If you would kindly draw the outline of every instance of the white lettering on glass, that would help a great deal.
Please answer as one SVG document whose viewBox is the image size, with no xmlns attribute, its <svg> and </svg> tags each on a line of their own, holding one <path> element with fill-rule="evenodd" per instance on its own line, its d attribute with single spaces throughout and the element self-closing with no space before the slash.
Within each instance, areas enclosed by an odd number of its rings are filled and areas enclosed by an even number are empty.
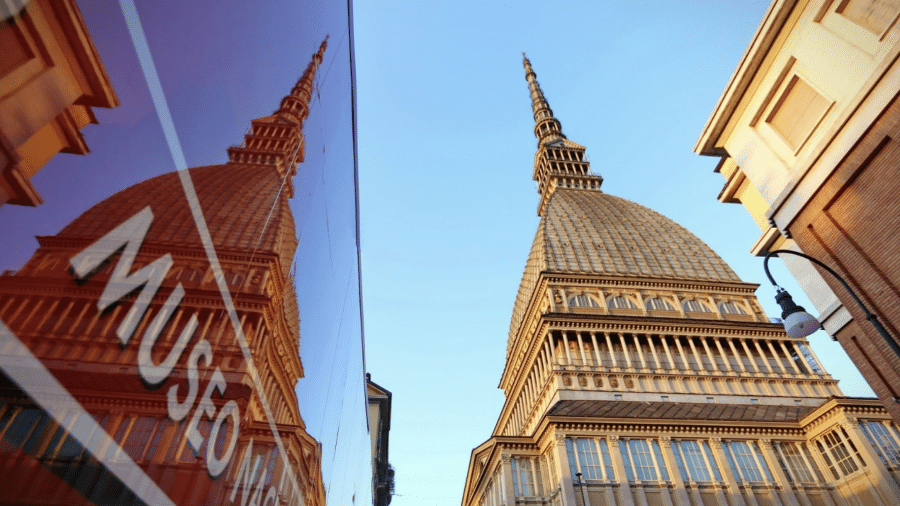
<svg viewBox="0 0 900 506">
<path fill-rule="evenodd" d="M 153 218 L 152 210 L 147 206 L 132 217 L 111 231 L 71 259 L 70 264 L 77 278 L 81 280 L 96 270 L 107 259 L 124 246 L 124 250 L 98 302 L 98 310 L 103 311 L 112 304 L 143 285 L 145 286 L 120 325 L 117 332 L 123 346 L 127 345 L 140 321 L 173 263 L 171 255 L 167 254 L 129 276 L 128 273 L 148 231 Z"/>
<path fill-rule="evenodd" d="M 83 280 L 97 271 L 107 259 L 122 250 L 121 256 L 105 287 L 97 306 L 101 312 L 143 286 L 141 292 L 119 326 L 117 333 L 123 347 L 128 345 L 140 322 L 173 264 L 173 259 L 168 253 L 133 273 L 129 273 L 153 220 L 153 215 L 149 205 L 70 259 L 70 264 L 76 279 Z M 216 367 L 188 425 L 186 437 L 195 452 L 199 452 L 204 440 L 198 429 L 204 414 L 212 423 L 206 455 L 207 469 L 211 478 L 216 479 L 225 470 L 232 458 L 238 441 L 240 414 L 237 402 L 229 399 L 218 413 L 211 397 L 217 390 L 220 397 L 225 396 L 226 382 L 222 371 Z M 198 327 L 197 313 L 192 314 L 173 347 L 159 364 L 153 363 L 152 352 L 163 331 L 178 308 L 185 294 L 183 286 L 178 283 L 145 331 L 138 350 L 138 372 L 150 389 L 167 381 Z M 167 409 L 170 418 L 177 422 L 185 418 L 194 406 L 199 389 L 199 366 L 201 358 L 208 368 L 213 362 L 213 349 L 207 340 L 202 340 L 193 347 L 187 363 L 187 395 L 183 402 L 178 401 L 179 385 L 173 385 L 167 392 Z M 238 481 L 243 472 L 245 483 L 243 505 L 260 506 L 265 474 L 264 469 L 250 500 L 249 488 L 262 460 L 258 457 L 250 474 L 248 457 L 252 454 L 252 439 L 241 465 Z M 216 442 L 229 417 L 231 430 L 228 445 L 220 457 L 216 455 Z M 276 493 L 273 486 L 266 494 L 264 504 Z M 232 503 L 237 491 L 237 486 L 232 494 Z"/>
</svg>

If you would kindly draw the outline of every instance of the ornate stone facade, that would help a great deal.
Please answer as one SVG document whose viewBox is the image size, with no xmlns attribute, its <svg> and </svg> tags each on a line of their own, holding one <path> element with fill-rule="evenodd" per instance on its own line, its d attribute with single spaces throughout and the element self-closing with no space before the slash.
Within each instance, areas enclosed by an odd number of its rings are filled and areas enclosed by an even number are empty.
<svg viewBox="0 0 900 506">
<path fill-rule="evenodd" d="M 538 182 L 540 223 L 514 306 L 501 385 L 506 399 L 491 438 L 472 451 L 462 506 L 513 506 L 519 504 L 566 506 L 660 505 L 711 506 L 894 504 L 900 495 L 900 434 L 876 400 L 844 398 L 832 377 L 824 371 L 805 340 L 788 337 L 780 326 L 770 323 L 753 295 L 757 285 L 742 282 L 719 256 L 695 236 L 667 218 L 637 204 L 600 192 L 601 178 L 592 174 L 582 147 L 566 139 L 539 86 L 528 58 L 523 61 L 531 94 L 538 141 L 534 178 Z"/>
</svg>

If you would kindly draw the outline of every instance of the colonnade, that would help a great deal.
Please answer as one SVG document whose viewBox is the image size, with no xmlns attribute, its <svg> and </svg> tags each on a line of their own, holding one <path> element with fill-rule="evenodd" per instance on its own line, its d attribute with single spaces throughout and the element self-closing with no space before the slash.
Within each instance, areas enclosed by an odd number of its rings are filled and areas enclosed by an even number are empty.
<svg viewBox="0 0 900 506">
<path fill-rule="evenodd" d="M 736 338 L 696 335 L 648 334 L 584 331 L 554 331 L 547 334 L 538 362 L 550 363 L 567 367 L 606 368 L 613 370 L 647 370 L 656 372 L 675 371 L 680 373 L 766 375 L 803 375 L 824 376 L 824 372 L 817 358 L 810 348 L 801 346 L 802 342 L 784 339 Z"/>
</svg>

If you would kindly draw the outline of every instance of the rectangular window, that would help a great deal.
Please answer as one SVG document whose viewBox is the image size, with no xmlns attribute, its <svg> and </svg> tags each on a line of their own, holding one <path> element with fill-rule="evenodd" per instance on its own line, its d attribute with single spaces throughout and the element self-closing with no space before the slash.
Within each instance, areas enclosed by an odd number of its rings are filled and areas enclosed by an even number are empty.
<svg viewBox="0 0 900 506">
<path fill-rule="evenodd" d="M 839 472 L 841 476 L 846 476 L 858 470 L 859 467 L 841 438 L 837 431 L 833 431 L 826 434 L 822 437 L 821 443 L 824 443 L 824 447 L 820 444 L 819 448 L 823 453 L 827 451 L 834 463 L 833 465 Z M 834 474 L 835 469 L 831 470 Z"/>
<path fill-rule="evenodd" d="M 515 457 L 511 459 L 514 492 L 517 497 L 536 497 L 542 494 L 540 467 L 540 463 L 536 457 Z"/>
<path fill-rule="evenodd" d="M 776 449 L 782 458 L 783 467 L 787 469 L 785 473 L 792 482 L 810 483 L 814 483 L 816 480 L 805 459 L 801 451 L 795 443 L 787 442 L 777 444 Z"/>
<path fill-rule="evenodd" d="M 668 475 L 657 441 L 653 440 L 634 439 L 628 440 L 620 439 L 619 444 L 625 466 L 627 478 L 631 481 L 637 480 L 644 481 L 668 480 Z"/>
<path fill-rule="evenodd" d="M 566 438 L 566 444 L 571 476 L 574 481 L 579 472 L 582 476 L 582 480 L 611 480 L 613 475 L 612 465 L 606 441 L 605 439 L 573 438 Z"/>
<path fill-rule="evenodd" d="M 723 442 L 723 449 L 729 462 L 729 464 L 736 479 L 746 482 L 759 482 L 772 479 L 766 462 L 755 443 L 750 443 L 743 441 L 731 441 L 729 442 Z"/>
<path fill-rule="evenodd" d="M 705 441 L 699 441 L 685 440 L 683 441 L 673 441 L 672 446 L 673 452 L 683 480 L 701 482 L 712 481 L 714 476 L 716 480 L 721 481 L 721 477 L 714 457 L 708 445 Z"/>
<path fill-rule="evenodd" d="M 900 437 L 895 429 L 880 422 L 872 421 L 864 421 L 860 423 L 864 433 L 880 458 L 887 467 L 900 467 L 900 444 L 898 444 Z"/>
<path fill-rule="evenodd" d="M 688 475 L 688 479 L 695 481 L 710 481 L 711 477 L 704 460 L 699 444 L 695 441 L 680 441 L 676 443 L 679 447 L 684 463 L 685 468 Z"/>
</svg>

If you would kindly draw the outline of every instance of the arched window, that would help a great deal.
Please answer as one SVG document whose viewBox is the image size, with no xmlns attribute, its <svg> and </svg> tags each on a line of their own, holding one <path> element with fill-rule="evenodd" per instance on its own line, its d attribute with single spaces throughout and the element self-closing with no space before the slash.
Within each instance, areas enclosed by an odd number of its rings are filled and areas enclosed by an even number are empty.
<svg viewBox="0 0 900 506">
<path fill-rule="evenodd" d="M 683 303 L 683 308 L 685 311 L 696 312 L 712 312 L 708 307 L 695 300 L 688 300 Z"/>
<path fill-rule="evenodd" d="M 568 299 L 568 305 L 571 307 L 591 307 L 595 308 L 600 306 L 599 305 L 596 300 L 595 300 L 589 296 L 582 294 L 576 295 Z"/>
<path fill-rule="evenodd" d="M 719 305 L 720 312 L 724 314 L 741 315 L 745 315 L 747 314 L 742 307 L 732 302 L 726 302 Z"/>
<path fill-rule="evenodd" d="M 645 300 L 645 305 L 646 309 L 651 310 L 666 310 L 673 311 L 675 310 L 669 302 L 660 298 L 650 298 Z"/>
<path fill-rule="evenodd" d="M 609 308 L 620 309 L 638 309 L 636 305 L 629 299 L 625 297 L 620 296 L 616 296 L 609 299 L 608 304 Z"/>
</svg>

